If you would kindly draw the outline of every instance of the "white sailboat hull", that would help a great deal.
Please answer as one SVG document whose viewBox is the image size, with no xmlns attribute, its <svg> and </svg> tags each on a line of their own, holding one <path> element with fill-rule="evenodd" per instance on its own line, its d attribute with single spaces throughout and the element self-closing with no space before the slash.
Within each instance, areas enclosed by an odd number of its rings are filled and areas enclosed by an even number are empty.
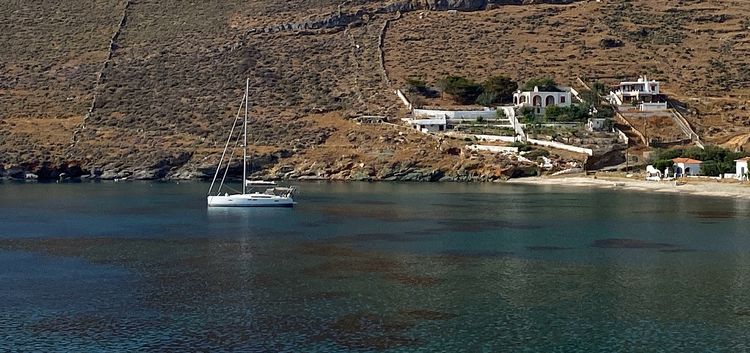
<svg viewBox="0 0 750 353">
<path fill-rule="evenodd" d="M 208 207 L 292 207 L 295 203 L 291 197 L 255 193 L 257 194 L 239 194 L 229 195 L 207 196 Z"/>
</svg>

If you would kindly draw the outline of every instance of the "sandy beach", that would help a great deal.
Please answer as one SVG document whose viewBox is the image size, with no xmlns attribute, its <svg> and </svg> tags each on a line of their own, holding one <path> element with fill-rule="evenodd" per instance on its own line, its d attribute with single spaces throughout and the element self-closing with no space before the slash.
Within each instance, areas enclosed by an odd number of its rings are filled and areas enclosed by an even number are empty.
<svg viewBox="0 0 750 353">
<path fill-rule="evenodd" d="M 600 174 L 593 176 L 587 176 L 583 174 L 549 177 L 533 177 L 508 180 L 508 183 L 517 184 L 542 185 L 549 185 L 573 187 L 593 187 L 642 192 L 650 192 L 673 193 L 689 195 L 721 197 L 743 199 L 750 200 L 750 184 L 733 181 L 720 181 L 713 179 L 700 177 L 696 178 L 685 178 L 678 181 L 646 181 L 641 175 L 635 175 L 629 178 L 623 175 L 611 174 Z"/>
</svg>

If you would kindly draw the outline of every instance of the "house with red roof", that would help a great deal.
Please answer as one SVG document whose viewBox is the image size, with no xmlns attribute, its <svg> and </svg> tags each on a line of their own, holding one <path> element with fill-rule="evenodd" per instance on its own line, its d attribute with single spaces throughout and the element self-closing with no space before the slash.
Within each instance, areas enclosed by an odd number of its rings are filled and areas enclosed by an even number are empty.
<svg viewBox="0 0 750 353">
<path fill-rule="evenodd" d="M 701 166 L 703 162 L 698 160 L 687 158 L 675 158 L 671 160 L 674 162 L 673 168 L 676 177 L 685 176 L 695 176 L 700 174 L 701 170 Z"/>
</svg>

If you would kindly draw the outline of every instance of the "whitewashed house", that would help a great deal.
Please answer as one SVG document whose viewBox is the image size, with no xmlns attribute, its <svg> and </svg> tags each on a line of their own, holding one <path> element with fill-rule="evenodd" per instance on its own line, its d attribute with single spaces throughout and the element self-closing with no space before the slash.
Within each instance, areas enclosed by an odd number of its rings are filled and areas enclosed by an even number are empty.
<svg viewBox="0 0 750 353">
<path fill-rule="evenodd" d="M 443 116 L 431 117 L 427 119 L 407 119 L 408 123 L 415 129 L 421 132 L 428 133 L 437 132 L 441 132 L 446 130 L 447 122 L 446 116 L 444 114 Z"/>
<path fill-rule="evenodd" d="M 588 118 L 586 126 L 587 130 L 592 132 L 595 131 L 602 131 L 606 130 L 607 126 L 607 119 L 603 118 Z"/>
<path fill-rule="evenodd" d="M 634 101 L 638 103 L 638 109 L 642 111 L 659 111 L 668 109 L 666 97 L 660 93 L 660 82 L 653 80 L 650 81 L 644 76 L 635 81 L 624 81 L 615 86 L 607 98 L 612 105 L 623 106 L 632 105 Z"/>
<path fill-rule="evenodd" d="M 516 108 L 531 107 L 534 109 L 534 113 L 538 115 L 543 115 L 546 107 L 555 105 L 565 107 L 571 106 L 571 92 L 569 88 L 561 87 L 557 87 L 559 91 L 540 91 L 538 87 L 534 87 L 534 91 L 522 91 L 518 90 L 513 96 L 513 101 Z"/>
<path fill-rule="evenodd" d="M 701 166 L 703 162 L 698 160 L 687 158 L 675 158 L 671 160 L 675 163 L 673 166 L 675 177 L 690 176 L 696 176 L 700 174 L 701 170 Z"/>
<path fill-rule="evenodd" d="M 735 176 L 735 177 L 740 180 L 748 180 L 748 174 L 750 171 L 748 167 L 748 163 L 750 162 L 750 157 L 746 157 L 735 160 L 736 169 Z"/>
</svg>

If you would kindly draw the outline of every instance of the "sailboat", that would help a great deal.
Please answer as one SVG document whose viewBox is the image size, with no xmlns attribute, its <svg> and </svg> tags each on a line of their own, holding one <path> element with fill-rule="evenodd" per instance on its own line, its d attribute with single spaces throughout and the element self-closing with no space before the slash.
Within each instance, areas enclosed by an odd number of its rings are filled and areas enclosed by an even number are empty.
<svg viewBox="0 0 750 353">
<path fill-rule="evenodd" d="M 292 196 L 295 191 L 295 187 L 279 187 L 274 182 L 266 181 L 255 181 L 247 180 L 247 132 L 249 97 L 249 79 L 247 79 L 245 94 L 239 108 L 230 132 L 223 152 L 208 192 L 207 201 L 208 207 L 293 207 L 295 203 Z M 244 105 L 243 140 L 243 164 L 242 191 L 234 194 L 221 193 L 231 162 L 236 147 L 239 143 L 239 133 L 235 141 L 235 145 L 231 147 L 232 152 L 227 160 L 225 169 L 215 195 L 211 195 L 231 143 L 243 107 Z"/>
</svg>

